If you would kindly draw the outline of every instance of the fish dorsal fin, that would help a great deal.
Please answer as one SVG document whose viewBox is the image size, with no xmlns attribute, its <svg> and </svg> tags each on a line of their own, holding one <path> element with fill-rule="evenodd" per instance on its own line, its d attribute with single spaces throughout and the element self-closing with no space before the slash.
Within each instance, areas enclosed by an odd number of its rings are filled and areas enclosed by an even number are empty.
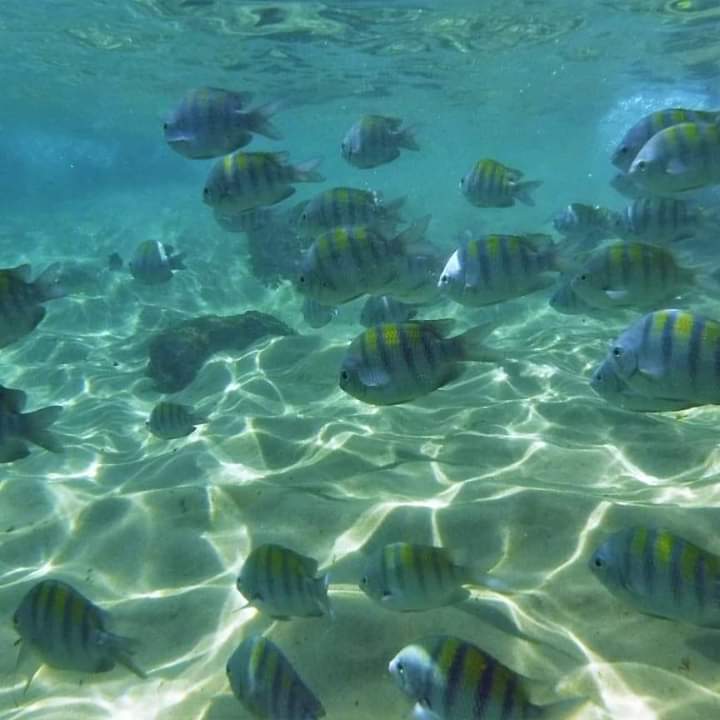
<svg viewBox="0 0 720 720">
<path fill-rule="evenodd" d="M 27 283 L 31 281 L 31 264 L 26 263 L 10 269 L 7 272 L 16 278 L 22 281 Z"/>
<path fill-rule="evenodd" d="M 418 322 L 417 324 L 430 331 L 441 338 L 446 338 L 452 330 L 455 324 L 454 319 L 448 318 L 443 319 L 426 320 Z"/>
<path fill-rule="evenodd" d="M 315 577 L 317 573 L 318 569 L 318 562 L 313 558 L 298 554 L 298 560 L 304 572 L 311 577 Z"/>
</svg>

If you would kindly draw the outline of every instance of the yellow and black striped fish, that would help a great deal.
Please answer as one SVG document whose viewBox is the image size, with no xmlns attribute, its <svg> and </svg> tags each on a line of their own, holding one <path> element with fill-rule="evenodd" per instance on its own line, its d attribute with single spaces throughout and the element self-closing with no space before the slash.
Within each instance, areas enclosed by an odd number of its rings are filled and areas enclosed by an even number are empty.
<svg viewBox="0 0 720 720">
<path fill-rule="evenodd" d="M 521 171 L 508 167 L 493 159 L 481 159 L 474 166 L 460 181 L 460 189 L 470 203 L 478 207 L 509 207 L 514 205 L 516 199 L 527 205 L 534 206 L 534 201 L 530 193 L 541 185 L 542 181 L 520 181 L 523 175 Z"/>
<path fill-rule="evenodd" d="M 22 641 L 21 654 L 31 650 L 35 650 L 46 664 L 59 669 L 95 673 L 106 672 L 114 668 L 116 663 L 120 663 L 142 678 L 147 677 L 131 658 L 135 641 L 113 634 L 107 630 L 108 615 L 69 584 L 55 579 L 45 579 L 33 586 L 23 598 L 13 617 L 14 626 Z"/>
<path fill-rule="evenodd" d="M 646 527 L 630 527 L 614 533 L 604 540 L 591 557 L 589 567 L 598 579 L 614 594 L 641 612 L 706 627 L 720 627 L 720 557 L 710 553 L 666 529 Z"/>
<path fill-rule="evenodd" d="M 157 437 L 164 439 L 174 439 L 184 437 L 195 431 L 197 425 L 208 423 L 208 418 L 198 414 L 189 406 L 182 404 L 162 401 L 154 407 L 146 424 L 147 428 Z"/>
<path fill-rule="evenodd" d="M 690 312 L 677 309 L 663 309 L 647 314 L 628 327 L 612 344 L 607 357 L 617 375 L 634 391 L 646 396 L 690 401 L 695 405 L 720 404 L 720 323 Z"/>
<path fill-rule="evenodd" d="M 272 641 L 256 634 L 244 640 L 233 653 L 227 662 L 226 671 L 233 693 L 254 716 L 260 720 L 314 720 L 324 717 L 326 713 L 321 702 L 307 686 L 280 649 Z"/>
<path fill-rule="evenodd" d="M 627 241 L 643 241 L 653 243 L 666 243 L 692 238 L 702 225 L 703 217 L 699 209 L 691 206 L 687 201 L 663 197 L 647 197 L 637 199 L 615 216 L 614 229 L 618 236 Z"/>
<path fill-rule="evenodd" d="M 375 115 L 365 115 L 348 130 L 341 144 L 342 157 L 353 166 L 364 169 L 373 168 L 383 164 L 391 162 L 400 156 L 400 148 L 416 151 L 420 149 L 414 137 L 414 129 L 410 127 L 402 127 L 402 119 Z"/>
<path fill-rule="evenodd" d="M 436 390 L 458 377 L 461 371 L 460 362 L 491 362 L 503 359 L 501 354 L 485 347 L 482 340 L 494 328 L 489 325 L 477 326 L 458 336 L 446 337 L 453 324 L 453 320 L 433 320 L 398 323 L 387 323 L 371 327 L 354 339 L 348 348 L 340 370 L 340 387 L 347 393 L 364 402 L 379 405 L 389 405 L 407 402 Z"/>
<path fill-rule="evenodd" d="M 389 662 L 388 670 L 399 689 L 415 702 L 413 717 L 417 720 L 524 720 L 530 718 L 547 718 L 551 720 L 561 720 L 572 717 L 584 701 L 575 699 L 563 701 L 546 706 L 538 706 L 531 703 L 521 677 L 475 645 L 452 636 L 433 635 L 405 647 Z"/>
<path fill-rule="evenodd" d="M 314 559 L 302 555 L 288 548 L 274 544 L 264 544 L 254 549 L 246 559 L 236 583 L 237 588 L 252 606 L 277 619 L 286 619 L 290 617 L 316 617 L 333 614 L 327 594 L 329 575 L 317 576 L 318 564 Z"/>
</svg>

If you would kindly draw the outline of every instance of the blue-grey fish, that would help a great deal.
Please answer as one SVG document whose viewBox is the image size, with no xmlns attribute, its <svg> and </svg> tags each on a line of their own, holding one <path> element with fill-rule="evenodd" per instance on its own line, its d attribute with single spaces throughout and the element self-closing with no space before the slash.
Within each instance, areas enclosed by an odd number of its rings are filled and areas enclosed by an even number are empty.
<svg viewBox="0 0 720 720">
<path fill-rule="evenodd" d="M 459 304 L 471 306 L 488 305 L 519 297 L 551 285 L 556 279 L 561 266 L 556 248 L 549 236 L 537 234 L 520 236 L 510 235 L 488 235 L 468 240 L 455 251 L 448 260 L 440 276 L 438 287 Z"/>
<path fill-rule="evenodd" d="M 720 117 L 720 113 L 713 111 L 690 110 L 682 108 L 670 108 L 654 112 L 642 118 L 629 129 L 613 152 L 611 159 L 612 163 L 622 171 L 627 172 L 643 146 L 655 135 L 666 128 L 688 122 L 714 123 Z"/>
<path fill-rule="evenodd" d="M 318 577 L 318 563 L 313 559 L 302 555 L 288 548 L 275 544 L 264 544 L 254 549 L 245 560 L 236 583 L 237 588 L 250 604 L 271 617 L 278 619 L 287 619 L 291 617 L 316 617 L 333 614 L 327 594 L 329 578 L 327 574 Z"/>
<path fill-rule="evenodd" d="M 195 431 L 197 425 L 207 423 L 209 419 L 198 414 L 189 406 L 176 403 L 162 401 L 154 407 L 146 424 L 152 434 L 162 439 L 174 439 L 184 437 Z"/>
<path fill-rule="evenodd" d="M 660 195 L 677 193 L 709 186 L 720 184 L 720 125 L 686 122 L 664 129 L 652 137 L 641 149 L 630 167 L 629 174 L 633 181 L 648 192 Z"/>
<path fill-rule="evenodd" d="M 215 219 L 219 226 L 228 232 L 241 233 L 248 233 L 257 232 L 269 227 L 274 221 L 273 209 L 266 207 L 259 207 L 248 210 L 245 210 L 238 213 L 225 213 L 216 209 L 213 213 Z"/>
<path fill-rule="evenodd" d="M 305 254 L 297 281 L 297 290 L 325 305 L 335 305 L 348 302 L 364 294 L 374 294 L 384 291 L 391 281 L 397 277 L 401 270 L 400 260 L 422 242 L 430 219 L 428 215 L 414 223 L 401 233 L 389 239 L 368 226 L 339 227 L 318 236 Z"/>
<path fill-rule="evenodd" d="M 460 182 L 460 189 L 470 203 L 478 207 L 509 207 L 515 205 L 515 200 L 519 200 L 525 204 L 531 206 L 535 204 L 531 192 L 541 185 L 542 181 L 520 181 L 523 175 L 521 171 L 508 167 L 495 160 L 489 159 L 482 159 L 475 164 L 472 170 L 463 177 Z"/>
<path fill-rule="evenodd" d="M 415 305 L 407 304 L 394 299 L 393 297 L 385 295 L 379 296 L 372 296 L 367 299 L 361 311 L 360 320 L 361 324 L 367 327 L 383 323 L 398 323 L 408 321 L 415 317 L 417 313 L 417 309 Z"/>
<path fill-rule="evenodd" d="M 575 699 L 563 701 L 547 706 L 538 706 L 531 703 L 526 686 L 527 681 L 477 646 L 455 637 L 443 635 L 432 635 L 405 647 L 390 661 L 388 669 L 397 687 L 415 703 L 412 716 L 414 720 L 525 720 L 531 718 L 546 718 L 550 720 L 565 720 L 577 714 L 579 707 L 584 701 Z"/>
<path fill-rule="evenodd" d="M 302 312 L 303 318 L 309 326 L 317 329 L 323 327 L 331 322 L 338 315 L 338 307 L 325 305 L 310 297 L 305 297 L 302 306 Z"/>
<path fill-rule="evenodd" d="M 691 401 L 649 396 L 643 394 L 630 387 L 623 379 L 619 377 L 610 359 L 605 359 L 593 372 L 590 383 L 593 390 L 605 400 L 611 404 L 626 410 L 636 412 L 673 412 L 683 410 L 698 404 Z"/>
<path fill-rule="evenodd" d="M 292 183 L 303 182 L 321 182 L 325 179 L 316 169 L 319 164 L 319 159 L 313 159 L 295 166 L 289 164 L 289 155 L 285 152 L 249 152 L 237 151 L 216 161 L 211 168 L 203 192 L 203 201 L 223 214 L 235 214 L 261 206 L 274 205 L 296 193 Z"/>
<path fill-rule="evenodd" d="M 305 235 L 312 237 L 337 227 L 366 226 L 386 235 L 391 235 L 402 220 L 400 211 L 405 201 L 404 196 L 386 203 L 378 192 L 346 187 L 336 187 L 314 196 L 303 208 L 298 221 L 298 230 Z"/>
<path fill-rule="evenodd" d="M 463 362 L 494 362 L 503 358 L 501 354 L 484 346 L 483 339 L 494 328 L 487 325 L 477 326 L 458 336 L 446 337 L 453 324 L 451 319 L 400 323 L 386 323 L 368 328 L 351 342 L 342 363 L 339 384 L 345 392 L 364 402 L 377 405 L 389 405 L 407 402 L 430 393 L 459 377 Z"/>
<path fill-rule="evenodd" d="M 165 283 L 172 279 L 174 270 L 186 269 L 184 263 L 185 253 L 175 254 L 174 249 L 171 245 L 164 244 L 158 241 L 147 240 L 140 243 L 128 265 L 132 276 L 139 282 L 150 285 Z"/>
<path fill-rule="evenodd" d="M 21 639 L 21 654 L 17 664 L 20 665 L 24 656 L 31 651 L 37 653 L 45 664 L 58 669 L 95 673 L 111 671 L 119 662 L 141 678 L 146 678 L 145 674 L 131 658 L 136 641 L 112 633 L 107 628 L 109 618 L 106 612 L 94 604 L 69 584 L 55 579 L 45 579 L 34 585 L 22 599 L 13 617 L 14 626 Z"/>
<path fill-rule="evenodd" d="M 270 123 L 270 118 L 280 107 L 280 103 L 276 101 L 251 109 L 247 108 L 253 96 L 247 92 L 236 92 L 210 87 L 202 87 L 188 92 L 165 122 L 163 126 L 166 141 L 172 149 L 188 158 L 203 159 L 218 157 L 232 152 L 248 144 L 255 132 L 271 139 L 281 139 L 283 135 Z"/>
<path fill-rule="evenodd" d="M 629 199 L 637 199 L 648 195 L 647 191 L 644 190 L 636 185 L 630 177 L 625 173 L 616 173 L 610 181 L 610 186 L 620 194 Z"/>
<path fill-rule="evenodd" d="M 245 639 L 232 654 L 227 663 L 226 671 L 233 693 L 254 717 L 260 720 L 314 720 L 324 717 L 326 713 L 320 701 L 308 687 L 289 661 L 275 643 L 259 635 L 254 635 Z"/>
<path fill-rule="evenodd" d="M 701 212 L 684 200 L 662 197 L 648 197 L 637 199 L 616 215 L 613 229 L 618 236 L 627 241 L 633 240 L 654 243 L 669 243 L 694 237 L 701 227 L 703 220 Z"/>
<path fill-rule="evenodd" d="M 444 260 L 429 243 L 421 248 L 417 246 L 407 253 L 398 258 L 397 264 L 398 270 L 396 275 L 383 289 L 384 293 L 396 300 L 411 304 L 429 304 L 441 299 L 441 293 L 437 283 L 444 264 Z"/>
<path fill-rule="evenodd" d="M 690 312 L 674 309 L 664 309 L 649 313 L 630 325 L 612 344 L 607 357 L 616 374 L 634 391 L 644 396 L 686 401 L 697 405 L 710 404 L 720 404 L 720 365 L 717 360 L 720 355 L 720 323 Z"/>
<path fill-rule="evenodd" d="M 469 598 L 469 592 L 464 585 L 482 585 L 504 590 L 504 584 L 458 560 L 447 548 L 399 542 L 383 546 L 368 558 L 359 587 L 366 595 L 386 609 L 402 612 L 421 611 L 457 603 Z"/>
<path fill-rule="evenodd" d="M 31 265 L 25 264 L 14 268 L 0 269 L 0 347 L 4 347 L 20 339 L 34 330 L 45 317 L 46 311 L 42 304 L 48 300 L 65 297 L 66 291 L 59 281 L 62 270 L 61 263 L 54 263 L 32 282 L 31 277 Z"/>
<path fill-rule="evenodd" d="M 553 218 L 553 224 L 556 230 L 567 238 L 587 243 L 595 243 L 611 237 L 614 235 L 615 212 L 597 205 L 589 205 L 581 203 L 572 203 Z"/>
<path fill-rule="evenodd" d="M 28 413 L 23 413 L 28 398 L 23 391 L 0 386 L 0 463 L 6 463 L 27 457 L 30 453 L 27 443 L 33 443 L 51 452 L 60 453 L 64 450 L 59 441 L 48 429 L 58 418 L 62 410 L 62 406 L 50 406 Z"/>
<path fill-rule="evenodd" d="M 597 548 L 590 559 L 589 566 L 594 575 L 616 596 L 641 612 L 705 627 L 720 628 L 720 556 L 708 552 L 666 529 L 647 527 L 631 527 L 613 533 Z"/>
<path fill-rule="evenodd" d="M 678 265 L 671 251 L 659 246 L 636 242 L 616 242 L 594 252 L 580 267 L 570 283 L 574 293 L 591 306 L 599 308 L 628 307 L 644 308 L 655 307 L 662 302 L 693 286 L 695 282 L 695 271 Z"/>
<path fill-rule="evenodd" d="M 570 280 L 566 277 L 559 284 L 552 294 L 549 300 L 549 305 L 559 313 L 571 315 L 588 315 L 586 316 L 600 315 L 600 309 L 592 306 L 587 303 L 574 292 Z"/>
<path fill-rule="evenodd" d="M 343 158 L 355 167 L 366 169 L 375 167 L 392 161 L 399 157 L 401 148 L 417 151 L 420 149 L 414 137 L 414 129 L 410 127 L 402 127 L 402 120 L 397 118 L 374 115 L 365 115 L 351 127 L 345 136 L 341 144 L 341 150 Z"/>
</svg>

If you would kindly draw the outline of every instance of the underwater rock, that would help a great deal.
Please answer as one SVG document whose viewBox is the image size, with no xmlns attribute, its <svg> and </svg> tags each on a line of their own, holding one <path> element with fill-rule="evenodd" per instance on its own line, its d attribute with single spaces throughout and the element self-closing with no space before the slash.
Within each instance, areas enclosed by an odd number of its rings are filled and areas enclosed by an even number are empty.
<svg viewBox="0 0 720 720">
<path fill-rule="evenodd" d="M 293 330 L 272 316 L 254 310 L 239 315 L 223 316 L 209 315 L 186 321 L 159 333 L 151 339 L 149 347 L 149 361 L 145 373 L 154 380 L 158 391 L 166 393 L 177 392 L 191 383 L 208 358 L 217 352 L 229 350 L 243 350 L 259 339 L 269 336 L 296 334 Z"/>
</svg>

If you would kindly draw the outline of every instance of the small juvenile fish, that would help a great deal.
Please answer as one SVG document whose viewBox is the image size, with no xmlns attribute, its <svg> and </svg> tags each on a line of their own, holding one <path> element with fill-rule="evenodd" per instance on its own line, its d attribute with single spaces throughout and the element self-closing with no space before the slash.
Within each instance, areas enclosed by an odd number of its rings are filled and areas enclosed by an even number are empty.
<svg viewBox="0 0 720 720">
<path fill-rule="evenodd" d="M 264 207 L 258 207 L 252 209 L 243 211 L 239 213 L 224 213 L 216 209 L 213 213 L 216 221 L 220 227 L 229 232 L 240 233 L 247 233 L 256 232 L 269 226 L 273 221 L 273 212 L 270 208 Z"/>
<path fill-rule="evenodd" d="M 233 693 L 253 716 L 261 720 L 316 720 L 325 716 L 326 712 L 322 704 L 301 678 L 290 662 L 274 642 L 259 635 L 253 635 L 244 640 L 233 653 L 227 662 L 226 671 Z"/>
<path fill-rule="evenodd" d="M 316 169 L 319 164 L 319 159 L 313 159 L 295 166 L 289 164 L 288 153 L 250 152 L 237 151 L 216 161 L 211 169 L 203 191 L 203 202 L 225 214 L 235 214 L 261 206 L 274 205 L 296 193 L 292 183 L 301 182 L 321 182 L 325 179 Z"/>
<path fill-rule="evenodd" d="M 414 129 L 410 127 L 402 128 L 402 119 L 375 115 L 365 115 L 351 127 L 345 136 L 341 144 L 342 157 L 353 166 L 364 169 L 371 168 L 391 162 L 400 156 L 400 148 L 416 151 L 420 150 L 414 136 Z"/>
<path fill-rule="evenodd" d="M 720 628 L 720 598 L 717 591 L 720 586 L 720 556 L 714 555 L 665 529 L 659 528 L 631 527 L 612 534 L 593 553 L 589 565 L 591 571 L 612 593 L 640 612 L 705 627 Z"/>
<path fill-rule="evenodd" d="M 108 614 L 67 583 L 53 579 L 45 579 L 34 585 L 24 596 L 13 617 L 14 626 L 22 642 L 18 664 L 30 650 L 36 651 L 46 665 L 59 669 L 95 673 L 111 671 L 118 662 L 143 679 L 147 675 L 135 664 L 131 657 L 136 641 L 113 634 L 107 630 Z"/>
<path fill-rule="evenodd" d="M 387 609 L 402 612 L 421 611 L 457 603 L 469 598 L 469 593 L 464 585 L 479 585 L 500 587 L 501 583 L 486 575 L 456 562 L 452 554 L 447 548 L 398 542 L 384 546 L 369 557 L 359 587 L 370 598 Z"/>
<path fill-rule="evenodd" d="M 237 588 L 252 606 L 276 619 L 287 619 L 291 617 L 316 617 L 333 614 L 327 594 L 329 575 L 317 577 L 318 565 L 314 559 L 302 555 L 282 546 L 273 544 L 265 544 L 254 549 L 246 559 L 236 583 Z"/>
<path fill-rule="evenodd" d="M 643 241 L 653 243 L 669 243 L 693 237 L 700 228 L 702 220 L 699 210 L 690 206 L 685 200 L 661 197 L 647 197 L 637 199 L 620 213 L 616 215 L 614 229 L 617 235 L 625 240 Z"/>
<path fill-rule="evenodd" d="M 404 197 L 385 203 L 379 194 L 375 192 L 346 187 L 336 187 L 313 197 L 303 208 L 298 221 L 298 228 L 304 235 L 313 237 L 323 232 L 339 227 L 350 227 L 356 225 L 367 226 L 384 235 L 391 235 L 402 220 L 400 210 L 405 201 Z"/>
<path fill-rule="evenodd" d="M 140 243 L 128 265 L 132 276 L 139 282 L 150 285 L 166 283 L 173 278 L 173 270 L 182 270 L 187 268 L 184 264 L 185 253 L 175 254 L 173 246 L 149 240 Z"/>
<path fill-rule="evenodd" d="M 361 324 L 367 327 L 383 323 L 400 323 L 413 319 L 417 313 L 416 306 L 404 303 L 397 300 L 390 296 L 383 295 L 381 296 L 372 296 L 367 299 L 361 311 L 360 320 Z"/>
<path fill-rule="evenodd" d="M 181 404 L 169 402 L 160 402 L 154 407 L 146 424 L 151 433 L 162 439 L 174 439 L 184 437 L 195 431 L 196 425 L 207 423 L 208 419 L 195 413 L 191 407 Z"/>
<path fill-rule="evenodd" d="M 524 720 L 530 718 L 546 718 L 550 720 L 565 720 L 574 717 L 583 701 L 574 699 L 539 707 L 531 703 L 522 678 L 479 647 L 455 637 L 443 635 L 432 635 L 405 647 L 389 662 L 388 670 L 398 688 L 415 703 L 412 716 L 414 720 Z"/>
<path fill-rule="evenodd" d="M 497 161 L 490 159 L 482 159 L 477 162 L 471 171 L 460 180 L 460 188 L 470 203 L 478 207 L 509 207 L 515 205 L 515 200 L 519 200 L 527 205 L 534 206 L 534 201 L 530 193 L 541 185 L 543 181 L 520 181 L 523 175 L 521 171 L 510 168 Z"/>
<path fill-rule="evenodd" d="M 717 360 L 720 355 L 720 323 L 689 312 L 676 309 L 665 309 L 649 313 L 630 325 L 612 344 L 607 357 L 614 371 L 633 391 L 645 396 L 675 400 L 682 400 L 696 405 L 720 404 L 720 365 Z"/>
<path fill-rule="evenodd" d="M 556 230 L 567 238 L 577 239 L 582 241 L 595 243 L 613 236 L 613 229 L 615 218 L 614 212 L 597 205 L 593 206 L 581 203 L 571 203 L 567 208 L 553 218 L 553 224 Z"/>
<path fill-rule="evenodd" d="M 659 246 L 634 242 L 619 242 L 607 246 L 596 252 L 584 264 L 570 282 L 573 292 L 589 305 L 598 308 L 629 307 L 652 307 L 692 286 L 695 281 L 695 271 L 678 266 L 671 251 Z"/>
<path fill-rule="evenodd" d="M 686 122 L 664 129 L 652 137 L 639 151 L 630 168 L 629 175 L 636 184 L 651 193 L 660 194 L 670 194 L 720 184 L 720 125 Z"/>
<path fill-rule="evenodd" d="M 0 348 L 10 345 L 34 330 L 46 316 L 46 309 L 41 304 L 49 300 L 65 297 L 66 292 L 59 281 L 62 270 L 61 263 L 54 263 L 32 282 L 31 279 L 31 265 L 25 264 L 14 268 L 0 269 Z"/>
<path fill-rule="evenodd" d="M 58 418 L 62 410 L 62 406 L 51 406 L 28 413 L 21 413 L 26 404 L 27 396 L 23 391 L 0 386 L 0 463 L 12 462 L 28 456 L 30 452 L 27 444 L 31 442 L 51 452 L 62 453 L 63 449 L 59 441 L 48 429 Z"/>
<path fill-rule="evenodd" d="M 323 305 L 316 300 L 310 297 L 305 297 L 302 306 L 302 312 L 303 318 L 309 326 L 317 329 L 323 327 L 331 322 L 338 315 L 338 307 Z"/>
<path fill-rule="evenodd" d="M 426 216 L 414 223 L 397 236 L 388 239 L 369 227 L 361 226 L 342 227 L 323 233 L 316 238 L 304 256 L 297 282 L 297 290 L 325 305 L 343 304 L 364 294 L 380 293 L 400 272 L 399 260 L 424 239 L 430 217 Z"/>
<path fill-rule="evenodd" d="M 282 139 L 281 135 L 271 123 L 270 118 L 280 107 L 280 102 L 273 102 L 251 109 L 247 107 L 252 98 L 251 93 L 230 91 L 209 87 L 202 87 L 188 92 L 163 125 L 165 138 L 171 148 L 185 157 L 196 159 L 208 159 L 228 154 L 248 144 L 252 139 L 254 132 L 272 139 Z"/>
<path fill-rule="evenodd" d="M 713 111 L 688 110 L 681 108 L 671 108 L 654 112 L 644 117 L 628 130 L 612 154 L 611 162 L 623 172 L 628 172 L 633 162 L 644 145 L 659 132 L 669 127 L 688 122 L 715 123 L 720 117 L 720 113 Z"/>
<path fill-rule="evenodd" d="M 502 354 L 484 347 L 482 342 L 493 327 L 486 325 L 475 327 L 458 336 L 446 337 L 453 324 L 452 319 L 400 323 L 386 323 L 369 328 L 354 339 L 347 350 L 341 367 L 339 385 L 343 391 L 364 402 L 377 405 L 390 405 L 407 402 L 428 394 L 456 379 L 461 373 L 461 362 L 493 362 L 501 359 Z"/>
<path fill-rule="evenodd" d="M 478 238 L 472 238 L 459 247 L 448 260 L 440 276 L 438 287 L 458 303 L 469 306 L 479 306 L 493 304 L 522 296 L 548 286 L 555 282 L 557 274 L 561 270 L 556 249 L 550 237 L 538 234 L 522 236 L 508 235 L 489 235 Z"/>
</svg>

